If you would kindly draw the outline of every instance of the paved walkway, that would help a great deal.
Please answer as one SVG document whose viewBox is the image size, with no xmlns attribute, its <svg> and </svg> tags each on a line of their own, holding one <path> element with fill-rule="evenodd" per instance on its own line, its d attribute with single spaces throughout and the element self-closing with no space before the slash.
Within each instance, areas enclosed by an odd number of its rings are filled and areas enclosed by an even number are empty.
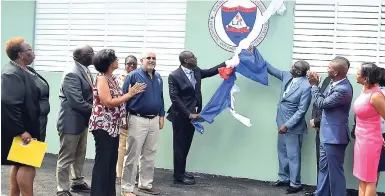
<svg viewBox="0 0 385 196">
<path fill-rule="evenodd" d="M 197 174 L 196 175 L 197 184 L 192 186 L 173 185 L 172 180 L 172 172 L 168 170 L 156 169 L 155 173 L 154 186 L 160 188 L 162 192 L 161 195 L 168 196 L 285 196 L 285 188 L 277 188 L 269 186 L 267 182 L 263 182 L 244 179 L 238 179 Z M 48 154 L 45 158 L 43 165 L 38 171 L 34 186 L 35 194 L 37 196 L 54 196 L 56 192 L 56 180 L 55 175 L 56 161 L 57 159 L 55 155 Z M 3 166 L 1 170 L 1 191 L 2 195 L 9 195 L 9 167 Z M 87 160 L 84 169 L 84 174 L 88 182 L 90 182 L 93 165 L 93 160 Z M 300 196 L 304 195 L 304 192 L 294 194 L 290 196 Z M 121 187 L 117 186 L 117 196 Z M 74 194 L 74 196 L 86 195 L 90 194 Z M 306 187 L 308 190 L 313 188 Z"/>
</svg>

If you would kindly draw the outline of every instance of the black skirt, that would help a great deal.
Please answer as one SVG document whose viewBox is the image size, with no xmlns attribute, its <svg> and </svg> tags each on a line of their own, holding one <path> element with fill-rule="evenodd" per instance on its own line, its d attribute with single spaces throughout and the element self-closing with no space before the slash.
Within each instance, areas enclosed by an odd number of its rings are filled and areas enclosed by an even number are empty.
<svg viewBox="0 0 385 196">
<path fill-rule="evenodd" d="M 27 165 L 23 164 L 17 162 L 9 161 L 7 158 L 13 141 L 13 137 L 6 136 L 2 136 L 1 142 L 1 165 L 6 165 L 21 166 L 25 166 Z"/>
</svg>

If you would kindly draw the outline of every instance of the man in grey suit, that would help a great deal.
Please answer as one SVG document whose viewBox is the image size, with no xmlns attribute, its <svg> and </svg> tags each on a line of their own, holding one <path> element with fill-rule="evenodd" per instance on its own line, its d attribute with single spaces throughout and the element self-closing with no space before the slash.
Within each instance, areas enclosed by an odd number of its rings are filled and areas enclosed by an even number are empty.
<svg viewBox="0 0 385 196">
<path fill-rule="evenodd" d="M 320 152 L 319 169 L 317 189 L 314 193 L 307 193 L 306 195 L 310 196 L 314 195 L 319 196 L 327 196 L 331 195 L 346 196 L 346 184 L 343 167 L 346 148 L 350 140 L 350 133 L 348 125 L 349 112 L 350 110 L 353 93 L 352 87 L 346 76 L 348 72 L 349 62 L 345 57 L 337 57 L 329 63 L 328 71 L 328 75 L 332 80 L 329 90 L 323 94 L 320 92 L 320 88 L 318 87 L 319 77 L 317 73 L 309 73 L 309 82 L 312 86 L 312 96 L 317 107 L 322 109 L 322 117 L 320 129 Z"/>
<path fill-rule="evenodd" d="M 94 53 L 93 49 L 87 45 L 83 45 L 76 48 L 73 53 L 74 65 L 69 67 L 69 69 L 64 73 L 59 94 L 60 103 L 61 102 L 57 124 L 60 140 L 60 150 L 58 156 L 56 176 L 57 174 L 57 196 L 71 196 L 70 189 L 74 192 L 90 192 L 91 189 L 84 180 L 82 173 L 85 158 L 87 142 L 88 124 L 92 109 L 93 96 L 92 87 L 93 79 L 88 67 L 88 66 L 92 64 Z M 72 183 L 70 188 L 69 173 L 71 167 Z"/>
<path fill-rule="evenodd" d="M 273 183 L 274 186 L 289 186 L 287 190 L 287 194 L 296 193 L 302 190 L 303 188 L 300 177 L 301 165 L 301 151 L 303 134 L 307 133 L 307 126 L 305 116 L 311 101 L 310 91 L 311 87 L 306 77 L 307 72 L 310 68 L 309 64 L 305 61 L 297 61 L 292 67 L 291 71 L 289 72 L 280 71 L 269 64 L 267 66 L 268 73 L 273 76 L 282 81 L 281 91 L 276 119 L 278 131 L 278 142 L 277 146 L 278 150 L 279 168 L 279 180 Z"/>
</svg>

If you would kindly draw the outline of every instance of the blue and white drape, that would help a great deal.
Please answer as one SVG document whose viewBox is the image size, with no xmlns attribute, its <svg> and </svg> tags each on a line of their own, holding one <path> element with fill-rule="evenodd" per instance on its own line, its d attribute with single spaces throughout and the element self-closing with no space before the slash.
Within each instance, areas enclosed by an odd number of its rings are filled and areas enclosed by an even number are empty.
<svg viewBox="0 0 385 196">
<path fill-rule="evenodd" d="M 191 121 L 197 131 L 200 133 L 204 133 L 204 128 L 201 122 L 207 122 L 211 124 L 216 116 L 217 116 L 227 108 L 229 109 L 234 118 L 235 118 L 245 125 L 249 127 L 252 125 L 250 119 L 247 118 L 237 113 L 235 109 L 235 100 L 234 93 L 240 91 L 240 88 L 235 84 L 236 78 L 235 73 L 239 73 L 244 76 L 252 80 L 260 83 L 264 85 L 268 85 L 268 76 L 266 62 L 255 47 L 253 49 L 253 54 L 247 50 L 253 40 L 246 38 L 241 41 L 234 52 L 234 56 L 230 60 L 226 61 L 227 68 L 235 68 L 228 79 L 223 81 L 210 100 L 200 113 L 200 119 Z M 260 25 L 261 27 L 275 13 L 282 15 L 285 10 L 284 0 L 272 0 L 267 10 L 262 15 L 255 25 L 256 26 Z"/>
</svg>

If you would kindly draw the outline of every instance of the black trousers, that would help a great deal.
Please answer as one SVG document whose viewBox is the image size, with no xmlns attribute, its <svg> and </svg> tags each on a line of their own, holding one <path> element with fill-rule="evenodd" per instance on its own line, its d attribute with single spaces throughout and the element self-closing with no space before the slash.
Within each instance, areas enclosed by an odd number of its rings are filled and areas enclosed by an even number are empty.
<svg viewBox="0 0 385 196">
<path fill-rule="evenodd" d="M 184 176 L 186 165 L 186 161 L 190 148 L 193 138 L 195 129 L 191 123 L 192 122 L 188 119 L 177 119 L 172 122 L 173 128 L 173 142 L 174 164 L 174 179 L 179 180 L 183 178 Z"/>
<path fill-rule="evenodd" d="M 318 183 L 318 178 L 319 170 L 320 166 L 319 168 L 320 154 L 320 142 L 319 129 L 321 128 L 317 128 L 316 135 L 316 155 L 317 161 L 316 159 L 317 167 L 317 185 Z"/>
<path fill-rule="evenodd" d="M 116 196 L 116 189 L 115 185 L 116 179 L 116 169 L 118 154 L 119 136 L 115 137 L 111 137 L 108 132 L 104 130 L 99 129 L 92 132 L 94 136 L 96 153 L 95 157 L 95 161 L 92 173 L 91 190 L 91 196 Z"/>
</svg>

